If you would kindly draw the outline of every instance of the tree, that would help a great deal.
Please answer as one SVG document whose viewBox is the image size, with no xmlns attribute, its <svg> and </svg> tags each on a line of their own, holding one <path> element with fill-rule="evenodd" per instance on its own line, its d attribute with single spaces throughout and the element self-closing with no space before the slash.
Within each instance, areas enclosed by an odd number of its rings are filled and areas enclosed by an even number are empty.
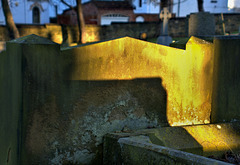
<svg viewBox="0 0 240 165">
<path fill-rule="evenodd" d="M 169 2 L 171 1 L 167 0 L 161 0 L 160 5 L 160 7 L 161 11 L 164 7 L 168 7 L 169 6 Z"/>
<path fill-rule="evenodd" d="M 200 12 L 204 12 L 203 3 L 204 0 L 197 0 L 198 2 L 198 11 Z"/>
<path fill-rule="evenodd" d="M 82 40 L 82 35 L 85 29 L 85 25 L 82 9 L 82 1 L 80 0 L 76 0 L 77 2 L 77 14 L 78 22 L 79 36 L 79 42 L 77 43 L 81 44 L 83 43 Z"/>
<path fill-rule="evenodd" d="M 172 0 L 159 0 L 161 1 L 160 3 L 160 7 L 161 11 L 164 7 L 168 7 L 172 5 L 175 5 Z M 203 4 L 204 0 L 197 0 L 198 4 L 198 11 L 200 12 L 204 12 Z M 187 1 L 185 0 L 181 0 L 183 1 L 178 0 L 180 1 L 177 3 L 181 3 Z M 150 0 L 154 2 L 155 1 L 157 0 Z"/>
<path fill-rule="evenodd" d="M 20 37 L 19 32 L 14 22 L 11 11 L 9 5 L 8 0 L 1 0 L 2 4 L 3 11 L 5 18 L 6 26 L 8 30 L 9 36 L 11 40 L 14 39 L 18 38 Z"/>
<path fill-rule="evenodd" d="M 78 29 L 79 31 L 79 39 L 78 43 L 81 44 L 83 43 L 83 33 L 85 29 L 85 23 L 82 10 L 82 1 L 80 0 L 76 0 L 77 8 L 77 12 L 76 10 L 77 14 Z M 70 8 L 74 10 L 74 7 L 70 5 L 65 1 L 64 0 L 60 0 L 62 3 L 66 5 Z"/>
</svg>

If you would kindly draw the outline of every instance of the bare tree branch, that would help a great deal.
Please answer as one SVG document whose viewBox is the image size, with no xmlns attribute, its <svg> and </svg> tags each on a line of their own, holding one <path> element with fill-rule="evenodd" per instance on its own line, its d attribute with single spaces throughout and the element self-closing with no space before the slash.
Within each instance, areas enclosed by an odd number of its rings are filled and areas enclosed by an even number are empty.
<svg viewBox="0 0 240 165">
<path fill-rule="evenodd" d="M 204 0 L 197 0 L 198 2 L 198 8 L 199 12 L 204 12 L 203 4 Z"/>
<path fill-rule="evenodd" d="M 77 11 L 77 18 L 79 33 L 79 38 L 78 43 L 81 44 L 83 43 L 83 38 L 82 36 L 84 32 L 85 28 L 85 23 L 83 14 L 82 9 L 82 1 L 80 0 L 76 0 L 77 8 L 76 13 Z M 74 7 L 70 5 L 64 0 L 60 0 L 60 2 L 61 2 L 70 8 L 74 10 Z"/>
<path fill-rule="evenodd" d="M 73 9 L 73 6 L 69 5 L 68 3 L 63 0 L 60 0 L 60 2 L 61 2 L 70 8 Z"/>
<path fill-rule="evenodd" d="M 15 39 L 20 37 L 19 32 L 14 22 L 11 11 L 9 5 L 8 0 L 1 0 L 3 9 L 3 12 L 5 17 L 6 27 L 7 27 L 10 39 Z"/>
<path fill-rule="evenodd" d="M 83 43 L 83 39 L 82 36 L 85 29 L 85 25 L 84 18 L 82 10 L 82 4 L 81 0 L 76 0 L 77 2 L 77 15 L 78 21 L 79 35 L 79 39 L 78 43 L 81 44 Z"/>
</svg>

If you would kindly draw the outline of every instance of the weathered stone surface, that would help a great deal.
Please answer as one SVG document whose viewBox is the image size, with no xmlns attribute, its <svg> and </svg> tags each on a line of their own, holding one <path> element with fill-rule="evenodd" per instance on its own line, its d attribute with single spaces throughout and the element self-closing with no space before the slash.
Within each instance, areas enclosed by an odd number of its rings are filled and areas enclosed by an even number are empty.
<svg viewBox="0 0 240 165">
<path fill-rule="evenodd" d="M 167 113 L 169 125 L 209 123 L 210 119 L 212 78 L 212 68 L 213 44 L 197 38 L 193 37 L 188 42 L 186 51 L 137 40 L 126 37 L 118 39 L 86 46 L 76 47 L 69 49 L 62 50 L 63 65 L 66 69 L 64 75 L 68 75 L 64 79 L 71 80 L 131 80 L 135 78 L 151 78 L 160 77 L 162 80 L 162 84 L 166 91 L 168 96 L 167 103 Z M 194 81 L 189 81 L 190 78 Z"/>
<path fill-rule="evenodd" d="M 154 129 L 149 129 L 134 131 L 130 133 L 113 133 L 105 136 L 104 145 L 104 164 L 113 164 L 117 163 L 122 164 L 185 164 L 229 164 L 200 156 L 199 155 L 209 156 L 213 155 L 217 156 L 221 156 L 231 149 L 234 153 L 238 153 L 240 150 L 240 135 L 239 131 L 240 125 L 239 121 L 234 123 L 216 124 L 191 126 L 175 127 L 169 127 Z"/>
<path fill-rule="evenodd" d="M 61 50 L 59 45 L 51 42 L 45 43 L 45 39 L 33 35 L 7 43 L 7 52 L 2 55 L 0 76 L 1 92 L 1 119 L 5 118 L 1 124 L 1 129 L 9 131 L 0 141 L 4 148 L 0 160 L 10 160 L 8 164 L 19 162 L 23 164 L 56 164 L 73 163 L 80 164 L 101 163 L 103 136 L 108 133 L 118 131 L 127 131 L 141 129 L 149 127 L 160 127 L 172 125 L 201 124 L 210 123 L 213 65 L 213 44 L 193 37 L 189 41 L 185 50 L 181 50 L 133 39 L 128 37 L 89 45 L 78 46 Z M 8 159 L 9 152 L 13 150 L 12 158 Z M 10 102 L 5 101 L 5 96 Z M 7 139 L 7 135 L 12 137 Z"/>
<path fill-rule="evenodd" d="M 22 106 L 22 73 L 20 68 L 22 67 L 21 47 L 18 45 L 14 45 L 7 43 L 8 51 L 0 52 L 0 147 L 0 164 L 16 165 L 20 160 L 21 156 L 20 155 L 20 147 L 21 143 L 20 134 L 22 121 L 21 119 L 22 109 L 19 108 Z"/>
<path fill-rule="evenodd" d="M 111 164 L 168 164 L 178 164 L 176 165 L 183 164 L 198 164 L 205 165 L 212 164 L 225 165 L 229 165 L 229 163 L 222 162 L 197 155 L 185 152 L 154 144 L 150 142 L 148 137 L 142 135 L 138 136 L 134 135 L 129 137 L 124 137 L 124 134 L 115 136 L 113 134 L 107 135 L 105 141 L 107 145 L 105 145 L 106 152 L 104 154 L 104 164 L 110 165 Z"/>
<path fill-rule="evenodd" d="M 54 44 L 58 45 L 57 43 L 53 42 L 48 39 L 41 37 L 38 36 L 34 34 L 33 34 L 19 38 L 9 41 L 9 43 L 13 43 L 26 44 L 38 44 L 38 45 L 42 44 L 46 45 L 50 44 Z"/>
<path fill-rule="evenodd" d="M 238 130 L 240 127 L 239 121 L 234 123 L 215 124 L 201 125 L 190 126 L 176 127 L 168 127 L 156 129 L 152 129 L 152 134 L 149 130 L 148 134 L 150 138 L 153 143 L 175 149 L 206 156 L 214 155 L 217 156 L 222 156 L 226 151 L 230 150 L 236 153 L 240 152 L 240 134 Z M 137 133 L 141 133 L 138 130 Z M 147 132 L 142 131 L 145 133 Z"/>
<path fill-rule="evenodd" d="M 215 124 L 203 125 L 189 126 L 185 126 L 183 127 L 198 143 L 202 145 L 203 149 L 203 154 L 204 156 L 217 155 L 221 156 L 226 152 L 230 150 L 236 153 L 240 152 L 240 133 L 239 131 L 240 127 L 240 123 L 238 122 L 234 122 L 232 123 L 223 123 Z"/>
<path fill-rule="evenodd" d="M 121 151 L 122 161 L 123 163 L 128 165 L 135 164 L 152 164 L 183 165 L 190 165 L 194 164 L 199 165 L 207 165 L 211 164 L 222 165 L 229 165 L 231 164 L 215 160 L 185 152 L 153 144 L 145 141 L 146 138 L 141 140 L 136 141 L 134 137 L 134 139 L 130 138 L 122 138 L 118 140 L 118 144 L 119 143 L 121 147 Z"/>
<path fill-rule="evenodd" d="M 214 35 L 215 33 L 215 20 L 214 15 L 209 13 L 210 12 L 198 12 L 200 13 L 196 13 L 190 14 L 190 16 L 188 26 L 189 33 L 188 36 L 207 36 Z"/>
<path fill-rule="evenodd" d="M 154 133 L 150 133 L 149 136 L 152 143 L 163 146 L 187 152 L 196 154 L 201 155 L 203 154 L 203 149 L 201 145 L 183 128 L 181 127 L 164 127 L 166 128 L 161 128 L 157 130 L 154 131 Z"/>
<path fill-rule="evenodd" d="M 213 97 L 212 106 L 213 106 L 211 114 L 211 121 L 214 123 L 229 121 L 240 120 L 240 115 L 239 111 L 240 103 L 238 99 L 240 91 L 240 73 L 239 71 L 240 67 L 239 63 L 240 59 L 240 36 L 226 36 L 224 37 L 218 37 L 214 39 L 214 49 L 215 47 L 214 56 L 214 64 L 213 87 Z"/>
</svg>

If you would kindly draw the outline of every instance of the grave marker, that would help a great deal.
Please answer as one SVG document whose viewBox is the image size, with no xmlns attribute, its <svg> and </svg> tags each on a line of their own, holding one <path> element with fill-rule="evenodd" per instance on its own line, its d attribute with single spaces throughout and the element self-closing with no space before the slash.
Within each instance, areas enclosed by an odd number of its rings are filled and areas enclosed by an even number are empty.
<svg viewBox="0 0 240 165">
<path fill-rule="evenodd" d="M 162 27 L 161 31 L 161 35 L 158 37 L 157 42 L 159 44 L 169 46 L 170 44 L 171 42 L 172 44 L 172 39 L 168 34 L 168 21 L 171 17 L 172 15 L 168 10 L 166 6 L 161 12 L 160 15 L 160 19 L 163 19 Z"/>
<path fill-rule="evenodd" d="M 190 14 L 188 29 L 188 35 L 191 36 L 211 36 L 215 35 L 215 20 L 214 15 L 209 13 L 210 12 L 201 12 L 197 13 L 194 13 Z"/>
</svg>

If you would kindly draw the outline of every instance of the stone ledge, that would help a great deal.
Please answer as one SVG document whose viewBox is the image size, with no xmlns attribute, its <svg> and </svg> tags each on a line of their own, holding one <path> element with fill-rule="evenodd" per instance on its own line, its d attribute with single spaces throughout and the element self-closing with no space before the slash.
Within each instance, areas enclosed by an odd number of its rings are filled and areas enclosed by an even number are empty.
<svg viewBox="0 0 240 165">
<path fill-rule="evenodd" d="M 240 122 L 234 122 L 230 123 L 199 125 L 176 127 L 166 127 L 134 131 L 130 132 L 114 133 L 106 135 L 104 141 L 104 157 L 106 161 L 106 164 L 116 163 L 115 159 L 125 164 L 137 164 L 144 160 L 151 164 L 162 162 L 166 164 L 229 164 L 227 163 L 204 157 L 199 155 L 209 156 L 213 154 L 217 156 L 222 154 L 229 150 L 229 149 L 235 152 L 239 152 L 240 148 L 240 135 L 239 131 L 240 126 Z"/>
</svg>

